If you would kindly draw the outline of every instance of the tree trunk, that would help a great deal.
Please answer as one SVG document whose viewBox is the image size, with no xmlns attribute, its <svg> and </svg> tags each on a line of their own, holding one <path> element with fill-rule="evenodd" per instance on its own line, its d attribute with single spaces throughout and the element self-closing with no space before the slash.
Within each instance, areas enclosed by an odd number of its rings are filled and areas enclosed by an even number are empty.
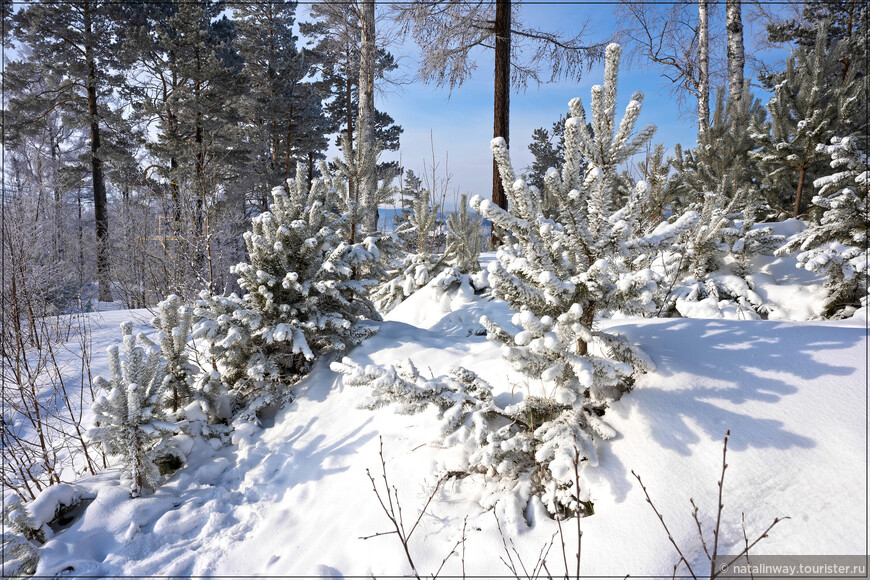
<svg viewBox="0 0 870 580">
<path fill-rule="evenodd" d="M 728 75 L 729 91 L 729 99 L 733 106 L 737 106 L 742 97 L 744 88 L 744 66 L 745 60 L 743 36 L 743 28 L 741 16 L 741 0 L 726 0 L 726 15 Z"/>
<path fill-rule="evenodd" d="M 511 12 L 511 0 L 496 0 L 495 35 L 494 111 L 494 137 L 503 137 L 509 146 L 510 75 Z M 493 177 L 492 200 L 496 205 L 504 209 L 508 207 L 507 199 L 498 170 L 497 163 L 493 159 Z M 493 247 L 498 245 L 498 235 L 493 229 L 492 238 Z"/>
<path fill-rule="evenodd" d="M 201 235 L 203 231 L 203 206 L 206 195 L 204 146 L 202 120 L 202 115 L 200 107 L 201 89 L 201 62 L 199 49 L 197 46 L 194 51 L 195 65 L 197 79 L 194 83 L 194 104 L 196 108 L 194 133 L 195 155 L 195 174 L 198 192 L 195 202 L 195 220 L 196 234 Z M 200 262 L 201 256 L 197 256 L 197 261 Z"/>
<path fill-rule="evenodd" d="M 709 35 L 708 12 L 708 0 L 698 0 L 699 14 L 699 47 L 698 100 L 699 134 L 703 134 L 707 129 L 709 125 L 709 99 L 710 95 L 709 80 Z"/>
<path fill-rule="evenodd" d="M 170 193 L 172 201 L 173 221 L 172 225 L 173 237 L 177 238 L 180 237 L 180 229 L 182 217 L 182 210 L 181 193 L 177 178 L 178 168 L 179 166 L 177 157 L 173 154 L 169 159 L 170 173 Z M 176 147 L 179 139 L 178 134 L 178 119 L 170 104 L 170 93 L 164 87 L 163 99 L 166 112 L 168 141 Z M 174 53 L 170 52 L 170 64 L 172 68 L 171 79 L 171 86 L 173 91 L 178 88 L 179 84 L 176 71 L 175 69 L 176 65 Z"/>
<path fill-rule="evenodd" d="M 353 128 L 354 124 L 352 96 L 352 81 L 349 74 L 345 81 L 345 111 L 346 133 L 347 145 L 351 156 L 354 156 L 354 147 Z M 358 191 L 352 177 L 348 184 L 348 198 L 357 202 L 356 192 Z M 350 71 L 350 57 L 351 53 L 349 45 L 346 49 L 346 70 Z M 351 244 L 355 233 L 351 230 Z"/>
<path fill-rule="evenodd" d="M 360 56 L 358 125 L 359 135 L 358 152 L 359 166 L 362 172 L 360 179 L 360 200 L 365 212 L 362 225 L 365 234 L 376 233 L 378 219 L 376 157 L 376 146 L 374 126 L 375 109 L 374 104 L 374 86 L 376 47 L 375 42 L 375 7 L 374 0 L 360 0 L 361 45 Z"/>
<path fill-rule="evenodd" d="M 109 234 L 106 187 L 102 161 L 99 150 L 101 145 L 97 103 L 96 78 L 96 66 L 93 58 L 91 46 L 86 46 L 86 64 L 88 68 L 87 87 L 87 101 L 90 125 L 91 168 L 95 217 L 98 291 L 98 300 L 102 302 L 112 302 L 112 295 L 110 286 L 109 241 Z M 89 11 L 84 12 L 84 25 L 89 37 L 92 32 L 92 28 Z"/>
<path fill-rule="evenodd" d="M 793 217 L 795 218 L 799 217 L 802 194 L 803 191 L 807 168 L 803 165 L 799 170 L 799 178 L 795 198 L 795 203 L 793 213 Z"/>
<path fill-rule="evenodd" d="M 293 129 L 293 106 L 290 109 L 290 115 L 287 119 L 287 131 L 284 137 L 284 179 L 290 179 L 290 137 L 292 137 Z M 298 174 L 295 179 L 299 179 Z"/>
<path fill-rule="evenodd" d="M 594 323 L 595 309 L 595 302 L 589 302 L 586 306 L 581 316 L 580 322 L 583 327 L 591 331 Z M 588 352 L 588 343 L 582 339 L 578 339 L 578 355 L 585 356 Z"/>
</svg>

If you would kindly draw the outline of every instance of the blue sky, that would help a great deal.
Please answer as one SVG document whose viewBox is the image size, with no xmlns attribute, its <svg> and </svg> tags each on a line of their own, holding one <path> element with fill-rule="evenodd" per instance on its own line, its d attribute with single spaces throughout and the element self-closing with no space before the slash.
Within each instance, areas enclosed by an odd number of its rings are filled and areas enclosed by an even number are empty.
<svg viewBox="0 0 870 580">
<path fill-rule="evenodd" d="M 432 157 L 430 137 L 434 143 L 435 159 L 441 166 L 441 177 L 446 158 L 453 177 L 447 203 L 460 193 L 490 195 L 492 179 L 489 143 L 492 137 L 493 79 L 493 51 L 482 49 L 475 54 L 477 68 L 471 78 L 451 93 L 445 88 L 413 83 L 376 95 L 377 108 L 387 111 L 403 128 L 401 158 L 403 166 L 422 174 L 424 158 L 430 166 Z M 557 84 L 530 85 L 525 92 L 512 91 L 511 98 L 510 141 L 515 168 L 520 171 L 531 163 L 532 157 L 528 150 L 532 132 L 537 127 L 550 127 L 566 110 L 570 99 L 579 95 L 588 104 L 590 87 L 603 81 L 603 65 L 598 65 L 578 80 L 563 80 Z M 693 147 L 696 135 L 696 118 L 691 110 L 681 112 L 658 69 L 644 62 L 631 68 L 621 67 L 617 113 L 619 117 L 633 91 L 642 90 L 646 96 L 638 127 L 654 122 L 658 128 L 654 142 L 662 142 L 670 152 L 675 143 Z M 609 40 L 616 31 L 617 25 L 613 3 L 586 4 L 554 2 L 546 4 L 527 4 L 520 7 L 520 16 L 526 24 L 550 32 L 559 31 L 570 37 L 588 20 L 589 41 Z M 416 71 L 417 50 L 410 42 L 389 49 L 402 58 L 403 72 L 411 77 Z M 745 16 L 747 51 L 751 51 L 753 26 Z M 400 155 L 390 152 L 384 155 L 384 159 L 398 159 Z M 754 78 L 754 73 L 748 65 L 745 76 Z M 718 7 L 719 13 L 712 16 L 721 20 L 723 9 Z M 724 46 L 711 48 L 724 54 Z M 691 108 L 695 101 L 689 100 L 686 108 Z"/>
</svg>

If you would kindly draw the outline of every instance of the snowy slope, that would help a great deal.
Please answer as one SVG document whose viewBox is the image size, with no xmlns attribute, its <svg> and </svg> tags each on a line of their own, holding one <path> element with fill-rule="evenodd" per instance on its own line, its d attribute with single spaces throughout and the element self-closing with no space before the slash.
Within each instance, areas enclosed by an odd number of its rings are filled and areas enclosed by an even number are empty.
<svg viewBox="0 0 870 580">
<path fill-rule="evenodd" d="M 582 575 L 670 575 L 677 558 L 630 470 L 639 472 L 676 538 L 696 563 L 704 559 L 691 516 L 690 496 L 700 505 L 702 525 L 712 527 L 724 432 L 732 430 L 725 484 L 725 511 L 721 552 L 738 552 L 743 542 L 739 513 L 745 512 L 748 534 L 754 538 L 777 516 L 789 516 L 754 553 L 862 553 L 866 547 L 867 339 L 863 321 L 837 323 L 676 319 L 607 320 L 600 324 L 628 335 L 651 355 L 659 370 L 640 378 L 635 389 L 610 409 L 605 418 L 621 435 L 600 448 L 600 466 L 585 475 L 595 503 L 595 515 L 583 519 Z M 188 467 L 175 474 L 153 494 L 132 501 L 113 469 L 78 483 L 98 496 L 79 521 L 42 547 L 38 574 L 134 575 L 373 575 L 379 578 L 411 572 L 399 542 L 391 535 L 360 539 L 390 529 L 365 470 L 371 469 L 380 486 L 379 437 L 383 442 L 390 482 L 399 489 L 406 527 L 411 526 L 441 470 L 449 469 L 457 451 L 433 445 L 439 434 L 434 411 L 408 416 L 384 408 L 373 412 L 356 408 L 367 395 L 365 388 L 347 388 L 324 361 L 297 387 L 297 400 L 278 413 L 272 425 L 235 433 L 234 446 L 217 450 L 199 442 Z M 504 303 L 482 299 L 465 286 L 444 297 L 426 287 L 393 311 L 376 335 L 349 354 L 357 363 L 389 363 L 410 357 L 422 371 L 439 375 L 458 363 L 478 372 L 506 397 L 522 397 L 496 347 L 474 332 L 482 313 L 501 322 L 510 318 Z M 481 575 L 509 574 L 499 559 L 502 544 L 493 514 L 478 507 L 482 475 L 448 482 L 435 497 L 409 544 L 420 574 L 433 574 L 461 536 L 466 514 L 465 573 Z M 532 505 L 523 521 L 507 521 L 511 514 L 502 514 L 502 525 L 529 566 L 557 529 L 540 505 Z M 97 344 L 118 337 L 114 319 L 95 335 Z M 554 574 L 562 573 L 562 552 L 554 545 L 547 565 Z M 570 567 L 576 540 L 573 521 L 564 528 Z M 462 561 L 454 555 L 441 574 L 462 574 Z"/>
</svg>

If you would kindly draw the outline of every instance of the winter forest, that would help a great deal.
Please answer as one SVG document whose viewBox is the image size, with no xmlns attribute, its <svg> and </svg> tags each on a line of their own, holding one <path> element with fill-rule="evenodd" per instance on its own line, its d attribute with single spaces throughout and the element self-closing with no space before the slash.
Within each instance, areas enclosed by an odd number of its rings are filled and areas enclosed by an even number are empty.
<svg viewBox="0 0 870 580">
<path fill-rule="evenodd" d="M 520 0 L 244 0 L 2 0 L 2 358 L 2 567 L 0 577 L 236 577 L 411 578 L 754 577 L 810 565 L 814 577 L 866 577 L 868 546 L 868 138 L 868 8 L 852 0 L 676 0 L 666 3 L 620 0 L 602 4 L 524 3 Z"/>
</svg>

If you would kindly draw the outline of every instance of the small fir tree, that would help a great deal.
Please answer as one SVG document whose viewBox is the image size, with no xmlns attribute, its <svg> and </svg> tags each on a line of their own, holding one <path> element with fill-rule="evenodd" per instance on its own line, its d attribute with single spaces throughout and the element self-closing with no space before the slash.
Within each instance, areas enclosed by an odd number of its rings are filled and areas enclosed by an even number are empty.
<svg viewBox="0 0 870 580">
<path fill-rule="evenodd" d="M 518 520 L 523 509 L 532 495 L 539 495 L 552 514 L 586 516 L 593 512 L 588 490 L 578 490 L 578 471 L 582 465 L 598 465 L 594 439 L 612 439 L 616 433 L 594 414 L 587 414 L 550 399 L 531 396 L 516 404 L 502 406 L 496 402 L 490 385 L 470 370 L 456 366 L 445 376 L 424 378 L 411 360 L 387 366 L 368 365 L 363 367 L 346 358 L 330 366 L 334 371 L 343 373 L 345 385 L 372 387 L 372 395 L 362 406 L 371 410 L 395 403 L 398 413 L 418 413 L 433 405 L 438 411 L 444 445 L 460 445 L 468 449 L 462 471 L 486 474 L 486 492 L 480 502 L 489 509 L 502 500 L 515 509 L 511 516 Z"/>
<path fill-rule="evenodd" d="M 103 392 L 94 402 L 92 408 L 95 415 L 95 426 L 91 431 L 92 438 L 101 444 L 107 454 L 120 456 L 123 463 L 122 477 L 130 478 L 131 497 L 139 497 L 145 484 L 156 487 L 160 472 L 155 461 L 166 445 L 167 436 L 176 432 L 179 425 L 162 420 L 160 409 L 166 368 L 159 351 L 151 342 L 132 335 L 132 322 L 126 322 L 121 325 L 123 341 L 123 361 L 117 344 L 107 348 L 110 380 L 98 376 L 95 383 Z"/>
<path fill-rule="evenodd" d="M 512 321 L 520 330 L 504 328 L 485 317 L 481 321 L 491 339 L 502 344 L 503 355 L 528 382 L 542 382 L 552 397 L 534 405 L 553 409 L 534 423 L 536 428 L 563 434 L 576 441 L 576 429 L 594 436 L 593 424 L 609 404 L 630 389 L 635 374 L 654 368 L 648 356 L 624 338 L 592 329 L 596 313 L 618 310 L 633 314 L 653 311 L 658 275 L 648 269 L 634 269 L 638 254 L 654 252 L 672 242 L 694 224 L 698 215 L 689 213 L 644 233 L 639 226 L 649 186 L 644 182 L 637 184 L 624 204 L 619 201 L 621 181 L 616 168 L 645 146 L 656 129 L 650 125 L 635 134 L 634 127 L 641 109 L 642 93 L 634 94 L 619 125 L 615 122 L 616 90 L 620 47 L 612 43 L 607 49 L 604 85 L 592 88 L 592 132 L 587 125 L 584 110 L 579 98 L 570 102 L 571 117 L 565 122 L 565 154 L 561 174 L 552 168 L 544 178 L 545 194 L 558 202 L 550 219 L 544 216 L 539 192 L 514 174 L 504 139 L 493 139 L 492 147 L 509 200 L 510 213 L 476 196 L 470 204 L 476 211 L 510 233 L 513 239 L 498 250 L 497 259 L 488 269 L 493 294 L 518 311 Z M 554 480 L 566 485 L 566 471 L 555 471 L 550 468 Z M 589 349 L 592 342 L 600 346 L 600 356 Z M 585 158 L 590 165 L 585 174 L 580 170 Z M 573 450 L 573 444 L 565 443 L 564 450 Z"/>
<path fill-rule="evenodd" d="M 720 300 L 735 302 L 752 317 L 756 317 L 768 308 L 743 277 L 747 274 L 750 260 L 759 253 L 769 253 L 782 242 L 782 237 L 775 236 L 770 227 L 757 227 L 756 222 L 762 209 L 760 193 L 761 175 L 751 158 L 754 141 L 746 129 L 763 122 L 764 112 L 759 102 L 746 93 L 736 104 L 725 100 L 725 90 L 717 93 L 716 106 L 708 130 L 701 134 L 697 148 L 684 152 L 678 145 L 672 163 L 677 172 L 679 194 L 699 216 L 698 224 L 683 236 L 681 246 L 670 259 L 670 265 L 675 264 L 670 285 L 673 290 L 661 298 L 661 312 L 675 311 L 688 316 L 697 311 L 692 304 L 683 307 L 684 301 L 695 302 L 710 299 L 716 303 L 714 310 L 719 311 Z M 716 272 L 726 267 L 733 262 L 734 275 Z"/>
<path fill-rule="evenodd" d="M 373 299 L 379 310 L 384 313 L 388 312 L 409 296 L 430 282 L 442 270 L 446 267 L 445 257 L 434 253 L 435 232 L 438 222 L 439 207 L 431 203 L 429 190 L 421 189 L 417 190 L 411 207 L 412 211 L 405 221 L 396 232 L 397 236 L 411 241 L 416 251 L 408 254 L 398 260 L 397 269 L 380 284 L 373 293 Z"/>
</svg>

